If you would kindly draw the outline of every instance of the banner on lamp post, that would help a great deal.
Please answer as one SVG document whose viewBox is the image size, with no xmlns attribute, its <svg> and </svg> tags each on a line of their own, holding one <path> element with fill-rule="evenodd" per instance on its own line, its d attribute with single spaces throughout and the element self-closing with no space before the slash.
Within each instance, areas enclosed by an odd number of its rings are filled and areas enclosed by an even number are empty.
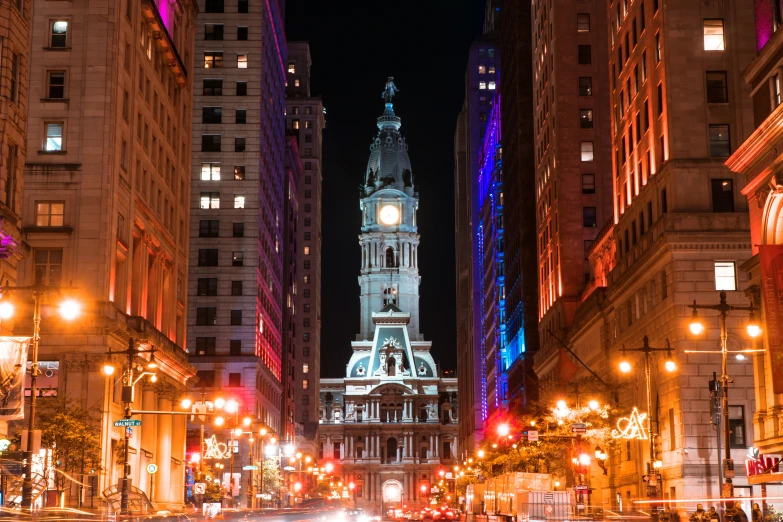
<svg viewBox="0 0 783 522">
<path fill-rule="evenodd" d="M 759 245 L 761 273 L 761 292 L 764 305 L 765 327 L 768 344 L 767 348 L 772 366 L 773 386 L 774 393 L 783 393 L 783 245 Z"/>
<path fill-rule="evenodd" d="M 27 363 L 27 356 L 30 337 L 8 337 L 2 336 L 0 340 L 0 420 L 11 420 L 24 418 L 24 388 Z"/>
</svg>

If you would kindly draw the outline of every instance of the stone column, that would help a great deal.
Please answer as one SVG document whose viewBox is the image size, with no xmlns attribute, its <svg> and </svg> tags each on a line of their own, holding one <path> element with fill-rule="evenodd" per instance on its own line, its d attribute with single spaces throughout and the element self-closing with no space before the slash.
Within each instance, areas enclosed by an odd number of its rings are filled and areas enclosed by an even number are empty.
<svg viewBox="0 0 783 522">
<path fill-rule="evenodd" d="M 160 502 L 170 503 L 176 500 L 176 492 L 171 492 L 172 442 L 172 416 L 168 415 L 160 415 L 158 421 L 158 428 L 156 436 L 157 442 L 157 449 L 156 454 L 158 461 L 158 472 L 155 478 L 156 499 Z M 166 389 L 159 391 L 158 404 L 158 410 L 163 411 L 172 411 L 173 390 Z"/>
<path fill-rule="evenodd" d="M 187 423 L 188 417 L 182 415 L 172 416 L 172 445 L 171 454 L 172 458 L 177 460 L 181 463 L 177 468 L 176 472 L 172 480 L 172 494 L 175 502 L 180 503 L 184 492 L 184 472 L 186 460 L 186 451 Z"/>
</svg>

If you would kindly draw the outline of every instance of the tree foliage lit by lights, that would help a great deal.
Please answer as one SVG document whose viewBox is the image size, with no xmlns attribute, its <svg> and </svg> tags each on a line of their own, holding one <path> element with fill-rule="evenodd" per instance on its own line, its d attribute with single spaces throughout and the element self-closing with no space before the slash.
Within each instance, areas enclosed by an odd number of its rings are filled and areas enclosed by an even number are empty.
<svg viewBox="0 0 783 522">
<path fill-rule="evenodd" d="M 41 430 L 41 447 L 52 449 L 52 459 L 60 473 L 55 473 L 55 482 L 59 489 L 64 489 L 68 482 L 74 483 L 68 476 L 77 475 L 81 478 L 90 473 L 97 473 L 101 472 L 100 412 L 98 408 L 84 409 L 74 401 L 64 398 L 48 399 L 39 401 L 36 416 L 36 427 Z M 17 437 L 21 439 L 21 432 Z"/>
<path fill-rule="evenodd" d="M 538 400 L 534 403 L 529 402 L 524 409 L 514 404 L 510 405 L 506 419 L 488 429 L 487 438 L 482 446 L 483 458 L 473 455 L 472 462 L 467 463 L 467 473 L 458 479 L 457 488 L 461 495 L 468 484 L 508 472 L 549 473 L 555 475 L 567 475 L 572 466 L 571 460 L 575 452 L 587 453 L 592 455 L 596 446 L 610 447 L 614 442 L 610 435 L 619 415 L 610 393 L 593 376 L 567 382 L 551 383 L 541 390 Z M 585 431 L 578 440 L 572 431 L 572 424 L 585 424 Z M 501 437 L 496 432 L 501 423 L 509 424 L 509 436 Z M 530 441 L 525 434 L 530 431 L 538 431 L 538 441 Z"/>
</svg>

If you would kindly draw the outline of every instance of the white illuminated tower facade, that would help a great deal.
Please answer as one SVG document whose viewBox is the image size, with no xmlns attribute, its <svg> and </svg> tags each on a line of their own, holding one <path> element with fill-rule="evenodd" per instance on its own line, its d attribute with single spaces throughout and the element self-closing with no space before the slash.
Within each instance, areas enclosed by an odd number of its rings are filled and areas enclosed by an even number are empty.
<svg viewBox="0 0 783 522">
<path fill-rule="evenodd" d="M 370 154 L 360 201 L 362 216 L 362 232 L 359 238 L 362 255 L 362 265 L 359 280 L 361 291 L 361 325 L 357 340 L 372 339 L 375 328 L 371 314 L 391 306 L 410 314 L 411 320 L 408 329 L 411 340 L 420 340 L 419 323 L 419 292 L 420 278 L 418 270 L 417 253 L 419 242 L 416 214 L 419 202 L 414 183 L 407 143 L 400 133 L 401 119 L 394 114 L 392 99 L 397 90 L 392 78 L 388 79 L 384 93 L 385 109 L 377 121 L 379 132 L 370 147 Z"/>
</svg>

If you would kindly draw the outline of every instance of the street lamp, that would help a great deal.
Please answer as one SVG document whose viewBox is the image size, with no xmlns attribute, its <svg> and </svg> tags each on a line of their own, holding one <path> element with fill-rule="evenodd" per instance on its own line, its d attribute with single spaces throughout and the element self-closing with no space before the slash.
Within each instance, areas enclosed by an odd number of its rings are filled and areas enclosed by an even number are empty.
<svg viewBox="0 0 783 522">
<path fill-rule="evenodd" d="M 727 295 L 725 291 L 721 291 L 719 295 L 719 303 L 715 305 L 698 305 L 695 299 L 689 307 L 693 309 L 689 328 L 692 334 L 699 335 L 706 329 L 698 313 L 698 309 L 709 310 L 714 310 L 718 312 L 720 332 L 720 352 L 699 350 L 687 351 L 685 353 L 720 353 L 722 357 L 721 372 L 723 422 L 725 445 L 725 458 L 722 468 L 726 469 L 730 463 L 733 464 L 731 457 L 730 438 L 731 431 L 728 419 L 728 413 L 729 403 L 728 392 L 730 380 L 728 373 L 728 353 L 735 353 L 740 355 L 757 352 L 764 352 L 764 350 L 750 350 L 728 351 L 728 338 L 727 317 L 731 311 L 750 311 L 746 331 L 751 338 L 755 338 L 762 334 L 762 330 L 755 316 L 755 308 L 752 303 L 748 306 L 735 306 L 727 304 Z M 733 494 L 732 477 L 724 477 L 724 487 L 721 492 L 721 497 L 731 497 Z"/>
<path fill-rule="evenodd" d="M 603 470 L 603 474 L 607 476 L 607 468 L 605 463 L 608 457 L 608 455 L 604 452 L 600 446 L 596 446 L 594 453 L 597 465 Z"/>
<path fill-rule="evenodd" d="M 32 465 L 35 425 L 37 384 L 37 377 L 40 373 L 38 359 L 38 349 L 40 340 L 41 300 L 50 292 L 59 292 L 58 288 L 52 288 L 37 281 L 35 285 L 23 287 L 2 287 L 2 293 L 17 291 L 31 291 L 33 300 L 33 329 L 30 372 L 31 380 L 30 410 L 29 414 L 27 440 L 27 447 L 24 453 L 25 462 L 21 506 L 24 512 L 32 513 L 32 496 L 33 492 Z M 62 318 L 67 321 L 74 321 L 80 315 L 81 305 L 73 299 L 67 298 L 59 304 L 59 312 Z M 0 301 L 0 318 L 8 319 L 14 315 L 14 308 L 12 303 L 8 301 Z"/>
<path fill-rule="evenodd" d="M 638 348 L 622 348 L 622 353 L 624 357 L 628 351 L 641 352 L 644 356 L 647 403 L 647 428 L 649 436 L 650 446 L 650 455 L 649 472 L 655 469 L 655 465 L 658 460 L 655 453 L 655 438 L 652 427 L 652 415 L 651 368 L 650 360 L 653 353 L 658 352 L 666 352 L 666 360 L 664 365 L 667 372 L 672 372 L 676 370 L 676 365 L 672 358 L 672 349 L 668 340 L 666 348 L 657 348 L 649 346 L 649 338 L 645 335 L 643 338 L 643 346 Z M 627 374 L 631 369 L 631 364 L 625 360 L 620 363 L 620 370 Z"/>
<path fill-rule="evenodd" d="M 106 355 L 126 355 L 127 359 L 123 370 L 122 381 L 123 385 L 121 396 L 125 411 L 124 418 L 129 420 L 134 413 L 131 408 L 134 401 L 134 392 L 136 384 L 145 376 L 149 376 L 151 382 L 157 381 L 157 376 L 152 370 L 158 367 L 153 358 L 155 349 L 137 349 L 135 339 L 130 338 L 128 342 L 128 349 L 121 351 L 109 351 Z M 125 432 L 123 458 L 123 476 L 121 480 L 121 492 L 120 515 L 130 515 L 129 501 L 130 485 L 129 443 L 132 430 L 131 426 L 125 426 Z M 136 363 L 136 358 L 142 354 L 150 354 L 150 358 L 147 362 L 147 371 L 140 365 Z M 106 363 L 103 368 L 104 374 L 113 376 L 114 368 L 110 363 Z"/>
</svg>

